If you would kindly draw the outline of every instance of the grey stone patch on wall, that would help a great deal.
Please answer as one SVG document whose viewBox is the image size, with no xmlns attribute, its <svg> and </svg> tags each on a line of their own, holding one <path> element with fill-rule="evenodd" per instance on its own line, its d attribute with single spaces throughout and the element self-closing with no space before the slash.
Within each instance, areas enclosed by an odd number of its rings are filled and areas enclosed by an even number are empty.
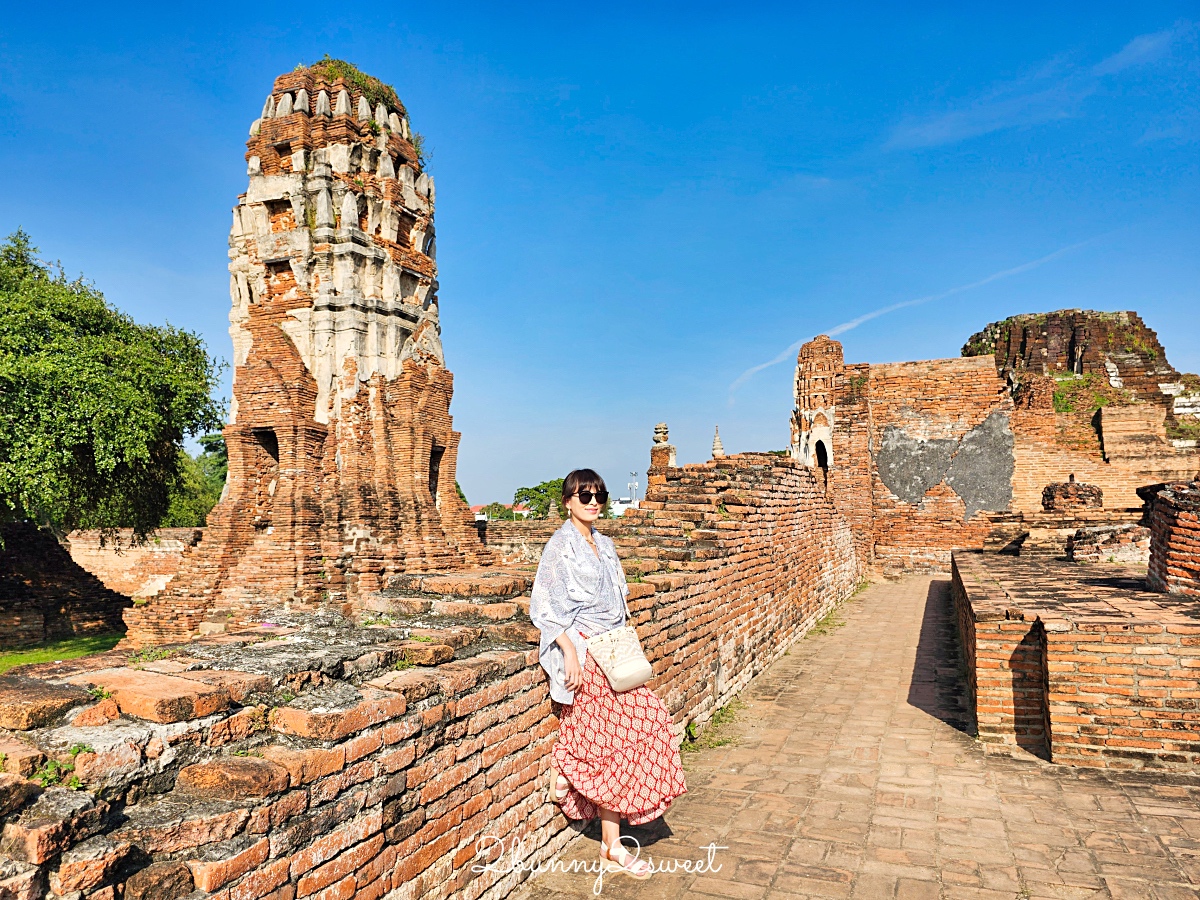
<svg viewBox="0 0 1200 900">
<path fill-rule="evenodd" d="M 945 476 L 946 484 L 965 502 L 965 521 L 980 511 L 1003 511 L 1010 508 L 1013 493 L 1012 482 L 1015 467 L 1014 438 L 1006 413 L 998 411 L 989 415 L 985 421 L 964 435 Z"/>
<path fill-rule="evenodd" d="M 900 428 L 892 425 L 885 428 L 881 447 L 876 457 L 876 469 L 885 486 L 902 501 L 916 505 L 921 504 L 927 491 L 943 480 L 965 502 L 965 520 L 980 511 L 1001 511 L 1010 508 L 1012 497 L 1012 479 L 1015 467 L 1014 440 L 1007 414 L 996 411 L 959 440 L 947 439 L 921 440 L 911 437 Z"/>
<path fill-rule="evenodd" d="M 959 442 L 952 439 L 921 440 L 910 437 L 899 427 L 890 425 L 885 428 L 882 444 L 876 458 L 877 470 L 886 487 L 902 501 L 913 504 L 921 504 L 926 492 L 944 479 Z"/>
</svg>

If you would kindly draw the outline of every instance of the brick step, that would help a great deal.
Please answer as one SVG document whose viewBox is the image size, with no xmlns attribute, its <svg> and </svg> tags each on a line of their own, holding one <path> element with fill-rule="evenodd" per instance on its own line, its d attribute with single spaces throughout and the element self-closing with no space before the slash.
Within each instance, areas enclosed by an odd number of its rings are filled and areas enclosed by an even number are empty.
<svg viewBox="0 0 1200 900">
<path fill-rule="evenodd" d="M 429 599 L 472 599 L 476 598 L 509 599 L 528 591 L 534 578 L 530 572 L 496 569 L 460 573 L 412 574 L 396 575 L 388 579 L 386 592 L 395 596 L 423 597 Z"/>
<path fill-rule="evenodd" d="M 492 597 L 476 597 L 465 599 L 432 599 L 408 596 L 395 596 L 389 590 L 365 596 L 354 604 L 360 623 L 371 624 L 372 614 L 377 613 L 389 618 L 398 617 L 429 616 L 482 621 L 504 621 L 529 612 L 529 596 L 525 595 L 505 600 L 497 600 Z"/>
</svg>

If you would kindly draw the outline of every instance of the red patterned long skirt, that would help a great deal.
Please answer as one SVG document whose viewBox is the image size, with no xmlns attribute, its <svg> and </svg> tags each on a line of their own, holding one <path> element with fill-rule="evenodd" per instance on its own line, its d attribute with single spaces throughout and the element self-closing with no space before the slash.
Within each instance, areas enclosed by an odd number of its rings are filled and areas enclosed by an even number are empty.
<svg viewBox="0 0 1200 900">
<path fill-rule="evenodd" d="M 554 766 L 572 785 L 560 808 L 570 819 L 590 819 L 598 816 L 600 807 L 618 812 L 632 825 L 643 824 L 662 816 L 674 798 L 687 792 L 679 750 L 672 741 L 672 719 L 664 703 L 646 685 L 616 694 L 590 653 L 585 660 L 582 688 L 575 692 L 574 703 L 561 706 L 559 737 L 552 754 Z"/>
</svg>

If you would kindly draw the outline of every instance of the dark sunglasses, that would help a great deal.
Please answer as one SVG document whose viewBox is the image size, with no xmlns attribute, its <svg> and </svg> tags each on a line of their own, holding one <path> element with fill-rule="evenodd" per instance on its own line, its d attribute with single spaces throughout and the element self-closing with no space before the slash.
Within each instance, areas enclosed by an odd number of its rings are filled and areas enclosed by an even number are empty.
<svg viewBox="0 0 1200 900">
<path fill-rule="evenodd" d="M 576 491 L 576 495 L 582 503 L 586 505 L 592 503 L 593 496 L 597 502 L 602 505 L 608 501 L 609 495 L 608 491 L 601 491 L 593 492 L 585 490 Z"/>
</svg>

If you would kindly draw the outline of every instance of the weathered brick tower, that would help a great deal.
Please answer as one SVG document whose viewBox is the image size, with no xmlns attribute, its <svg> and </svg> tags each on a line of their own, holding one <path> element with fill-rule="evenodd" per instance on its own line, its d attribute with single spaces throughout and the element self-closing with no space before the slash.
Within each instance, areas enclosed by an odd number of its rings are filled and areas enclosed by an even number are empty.
<svg viewBox="0 0 1200 900">
<path fill-rule="evenodd" d="M 234 351 L 234 400 L 225 434 L 231 467 L 224 497 L 208 518 L 208 529 L 165 594 L 128 617 L 133 642 L 188 634 L 215 610 L 234 618 L 269 603 L 337 601 L 380 588 L 389 574 L 462 568 L 490 561 L 454 482 L 459 434 L 454 431 L 449 413 L 453 377 L 444 365 L 439 326 L 433 217 L 434 189 L 402 105 L 391 88 L 343 63 L 329 60 L 279 76 L 247 143 L 248 189 L 234 208 L 230 242 L 231 333 Z"/>
<path fill-rule="evenodd" d="M 828 469 L 833 459 L 833 423 L 835 411 L 835 400 L 844 380 L 845 370 L 842 345 L 824 334 L 801 346 L 798 356 L 794 393 L 795 405 L 792 423 L 791 450 L 793 456 L 807 466 Z"/>
</svg>

